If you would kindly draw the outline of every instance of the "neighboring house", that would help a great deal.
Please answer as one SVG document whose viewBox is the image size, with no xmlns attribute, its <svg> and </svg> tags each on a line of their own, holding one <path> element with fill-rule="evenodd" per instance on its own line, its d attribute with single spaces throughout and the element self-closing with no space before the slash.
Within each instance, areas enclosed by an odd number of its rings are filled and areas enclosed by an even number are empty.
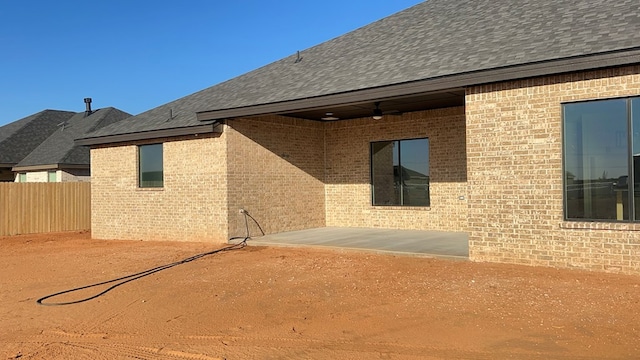
<svg viewBox="0 0 640 360">
<path fill-rule="evenodd" d="M 111 107 L 92 111 L 91 106 L 91 98 L 85 98 L 86 110 L 80 113 L 64 111 L 46 110 L 28 117 L 0 127 L 0 173 L 3 181 L 28 182 L 49 182 L 90 181 L 90 152 L 88 147 L 74 144 L 74 139 L 83 136 L 87 133 L 115 123 L 132 116 L 127 113 Z"/>
<path fill-rule="evenodd" d="M 9 182 L 13 182 L 16 177 L 11 168 L 17 164 L 54 132 L 59 129 L 58 125 L 63 122 L 68 120 L 75 114 L 74 112 L 51 110 L 45 110 L 40 112 L 0 127 L 0 181 Z"/>
<path fill-rule="evenodd" d="M 80 181 L 90 181 L 90 151 L 88 147 L 74 144 L 74 140 L 87 133 L 115 123 L 132 116 L 127 113 L 112 107 L 92 111 L 89 105 L 85 112 L 76 113 L 70 118 L 59 125 L 56 131 L 47 138 L 36 148 L 13 167 L 13 171 L 18 174 L 16 178 L 16 182 L 57 182 Z"/>
<path fill-rule="evenodd" d="M 267 233 L 330 226 L 460 231 L 468 233 L 470 260 L 640 273 L 640 214 L 639 179 L 633 180 L 635 163 L 632 154 L 639 153 L 640 103 L 640 12 L 637 1 L 569 0 L 512 1 L 478 0 L 431 0 L 246 74 L 88 134 L 76 143 L 91 146 L 92 170 L 92 233 L 95 238 L 195 240 L 223 241 L 245 231 L 240 209 L 247 209 Z M 406 190 L 401 168 L 424 175 L 422 182 Z M 616 185 L 620 176 L 629 176 L 626 187 Z"/>
</svg>

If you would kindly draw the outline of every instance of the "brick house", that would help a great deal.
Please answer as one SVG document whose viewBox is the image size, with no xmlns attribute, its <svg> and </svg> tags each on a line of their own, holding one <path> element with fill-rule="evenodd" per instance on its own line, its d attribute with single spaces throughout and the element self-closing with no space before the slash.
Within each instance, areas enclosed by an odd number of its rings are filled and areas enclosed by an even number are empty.
<svg viewBox="0 0 640 360">
<path fill-rule="evenodd" d="M 228 237 L 243 233 L 244 221 L 238 209 L 247 209 L 268 233 L 328 226 L 461 231 L 469 234 L 470 260 L 640 273 L 640 199 L 636 198 L 636 155 L 640 153 L 634 125 L 640 120 L 640 12 L 635 1 L 608 2 L 603 0 L 471 1 L 431 0 L 256 70 L 89 134 L 76 143 L 91 146 L 92 180 L 92 234 L 97 238 L 192 240 L 225 241 Z"/>
</svg>

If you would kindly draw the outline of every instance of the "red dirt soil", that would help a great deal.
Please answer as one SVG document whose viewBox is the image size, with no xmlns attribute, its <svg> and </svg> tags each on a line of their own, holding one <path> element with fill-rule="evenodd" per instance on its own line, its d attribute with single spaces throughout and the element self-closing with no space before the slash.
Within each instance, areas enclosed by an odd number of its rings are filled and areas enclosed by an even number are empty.
<svg viewBox="0 0 640 360">
<path fill-rule="evenodd" d="M 61 233 L 0 237 L 0 359 L 625 359 L 640 358 L 640 277 L 578 271 L 316 249 L 253 247 L 213 254 L 151 274 L 122 285 L 97 298 L 77 304 L 58 306 L 40 306 L 35 301 L 46 295 L 139 272 L 218 248 L 205 243 L 185 243 L 91 240 L 89 233 Z M 44 302 L 69 302 L 95 295 L 112 284 L 51 298 Z"/>
</svg>

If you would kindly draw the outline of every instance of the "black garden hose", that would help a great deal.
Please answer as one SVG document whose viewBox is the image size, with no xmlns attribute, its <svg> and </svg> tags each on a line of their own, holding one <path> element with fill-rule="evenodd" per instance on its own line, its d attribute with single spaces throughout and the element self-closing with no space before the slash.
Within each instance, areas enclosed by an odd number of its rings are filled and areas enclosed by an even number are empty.
<svg viewBox="0 0 640 360">
<path fill-rule="evenodd" d="M 159 266 L 136 273 L 110 280 L 62 291 L 45 296 L 36 300 L 37 304 L 45 306 L 55 306 L 76 304 L 88 301 L 99 297 L 119 286 L 127 283 L 172 267 L 194 261 L 203 257 L 226 251 L 234 250 L 244 248 L 247 242 L 250 238 L 249 229 L 247 218 L 251 218 L 256 224 L 264 236 L 264 232 L 256 220 L 247 212 L 243 211 L 245 220 L 246 236 L 242 237 L 233 237 L 229 240 L 240 239 L 244 239 L 240 242 L 226 247 L 195 255 L 169 264 Z M 67 302 L 52 302 L 44 303 L 45 300 L 69 293 L 107 284 L 116 283 L 99 293 L 86 298 Z"/>
</svg>

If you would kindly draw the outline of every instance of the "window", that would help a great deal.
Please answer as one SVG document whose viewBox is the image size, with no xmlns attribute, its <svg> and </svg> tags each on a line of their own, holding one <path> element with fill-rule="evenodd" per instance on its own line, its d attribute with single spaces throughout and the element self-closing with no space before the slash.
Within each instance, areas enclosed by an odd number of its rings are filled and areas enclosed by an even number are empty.
<svg viewBox="0 0 640 360">
<path fill-rule="evenodd" d="M 584 220 L 634 221 L 640 220 L 640 98 L 627 98 L 563 104 L 563 143 L 565 219 Z"/>
<path fill-rule="evenodd" d="M 22 183 L 27 182 L 26 175 L 26 173 L 19 173 L 18 182 Z"/>
<path fill-rule="evenodd" d="M 47 181 L 50 182 L 56 182 L 56 171 L 48 171 L 47 173 L 48 177 Z"/>
<path fill-rule="evenodd" d="M 429 143 L 427 138 L 417 139 L 375 142 L 371 143 L 371 168 L 372 190 L 372 203 L 376 206 L 429 206 Z"/>
<path fill-rule="evenodd" d="M 138 161 L 139 169 L 139 187 L 143 188 L 156 187 L 163 187 L 163 144 L 153 144 L 151 145 L 142 145 L 138 147 L 138 153 L 139 157 Z"/>
</svg>

